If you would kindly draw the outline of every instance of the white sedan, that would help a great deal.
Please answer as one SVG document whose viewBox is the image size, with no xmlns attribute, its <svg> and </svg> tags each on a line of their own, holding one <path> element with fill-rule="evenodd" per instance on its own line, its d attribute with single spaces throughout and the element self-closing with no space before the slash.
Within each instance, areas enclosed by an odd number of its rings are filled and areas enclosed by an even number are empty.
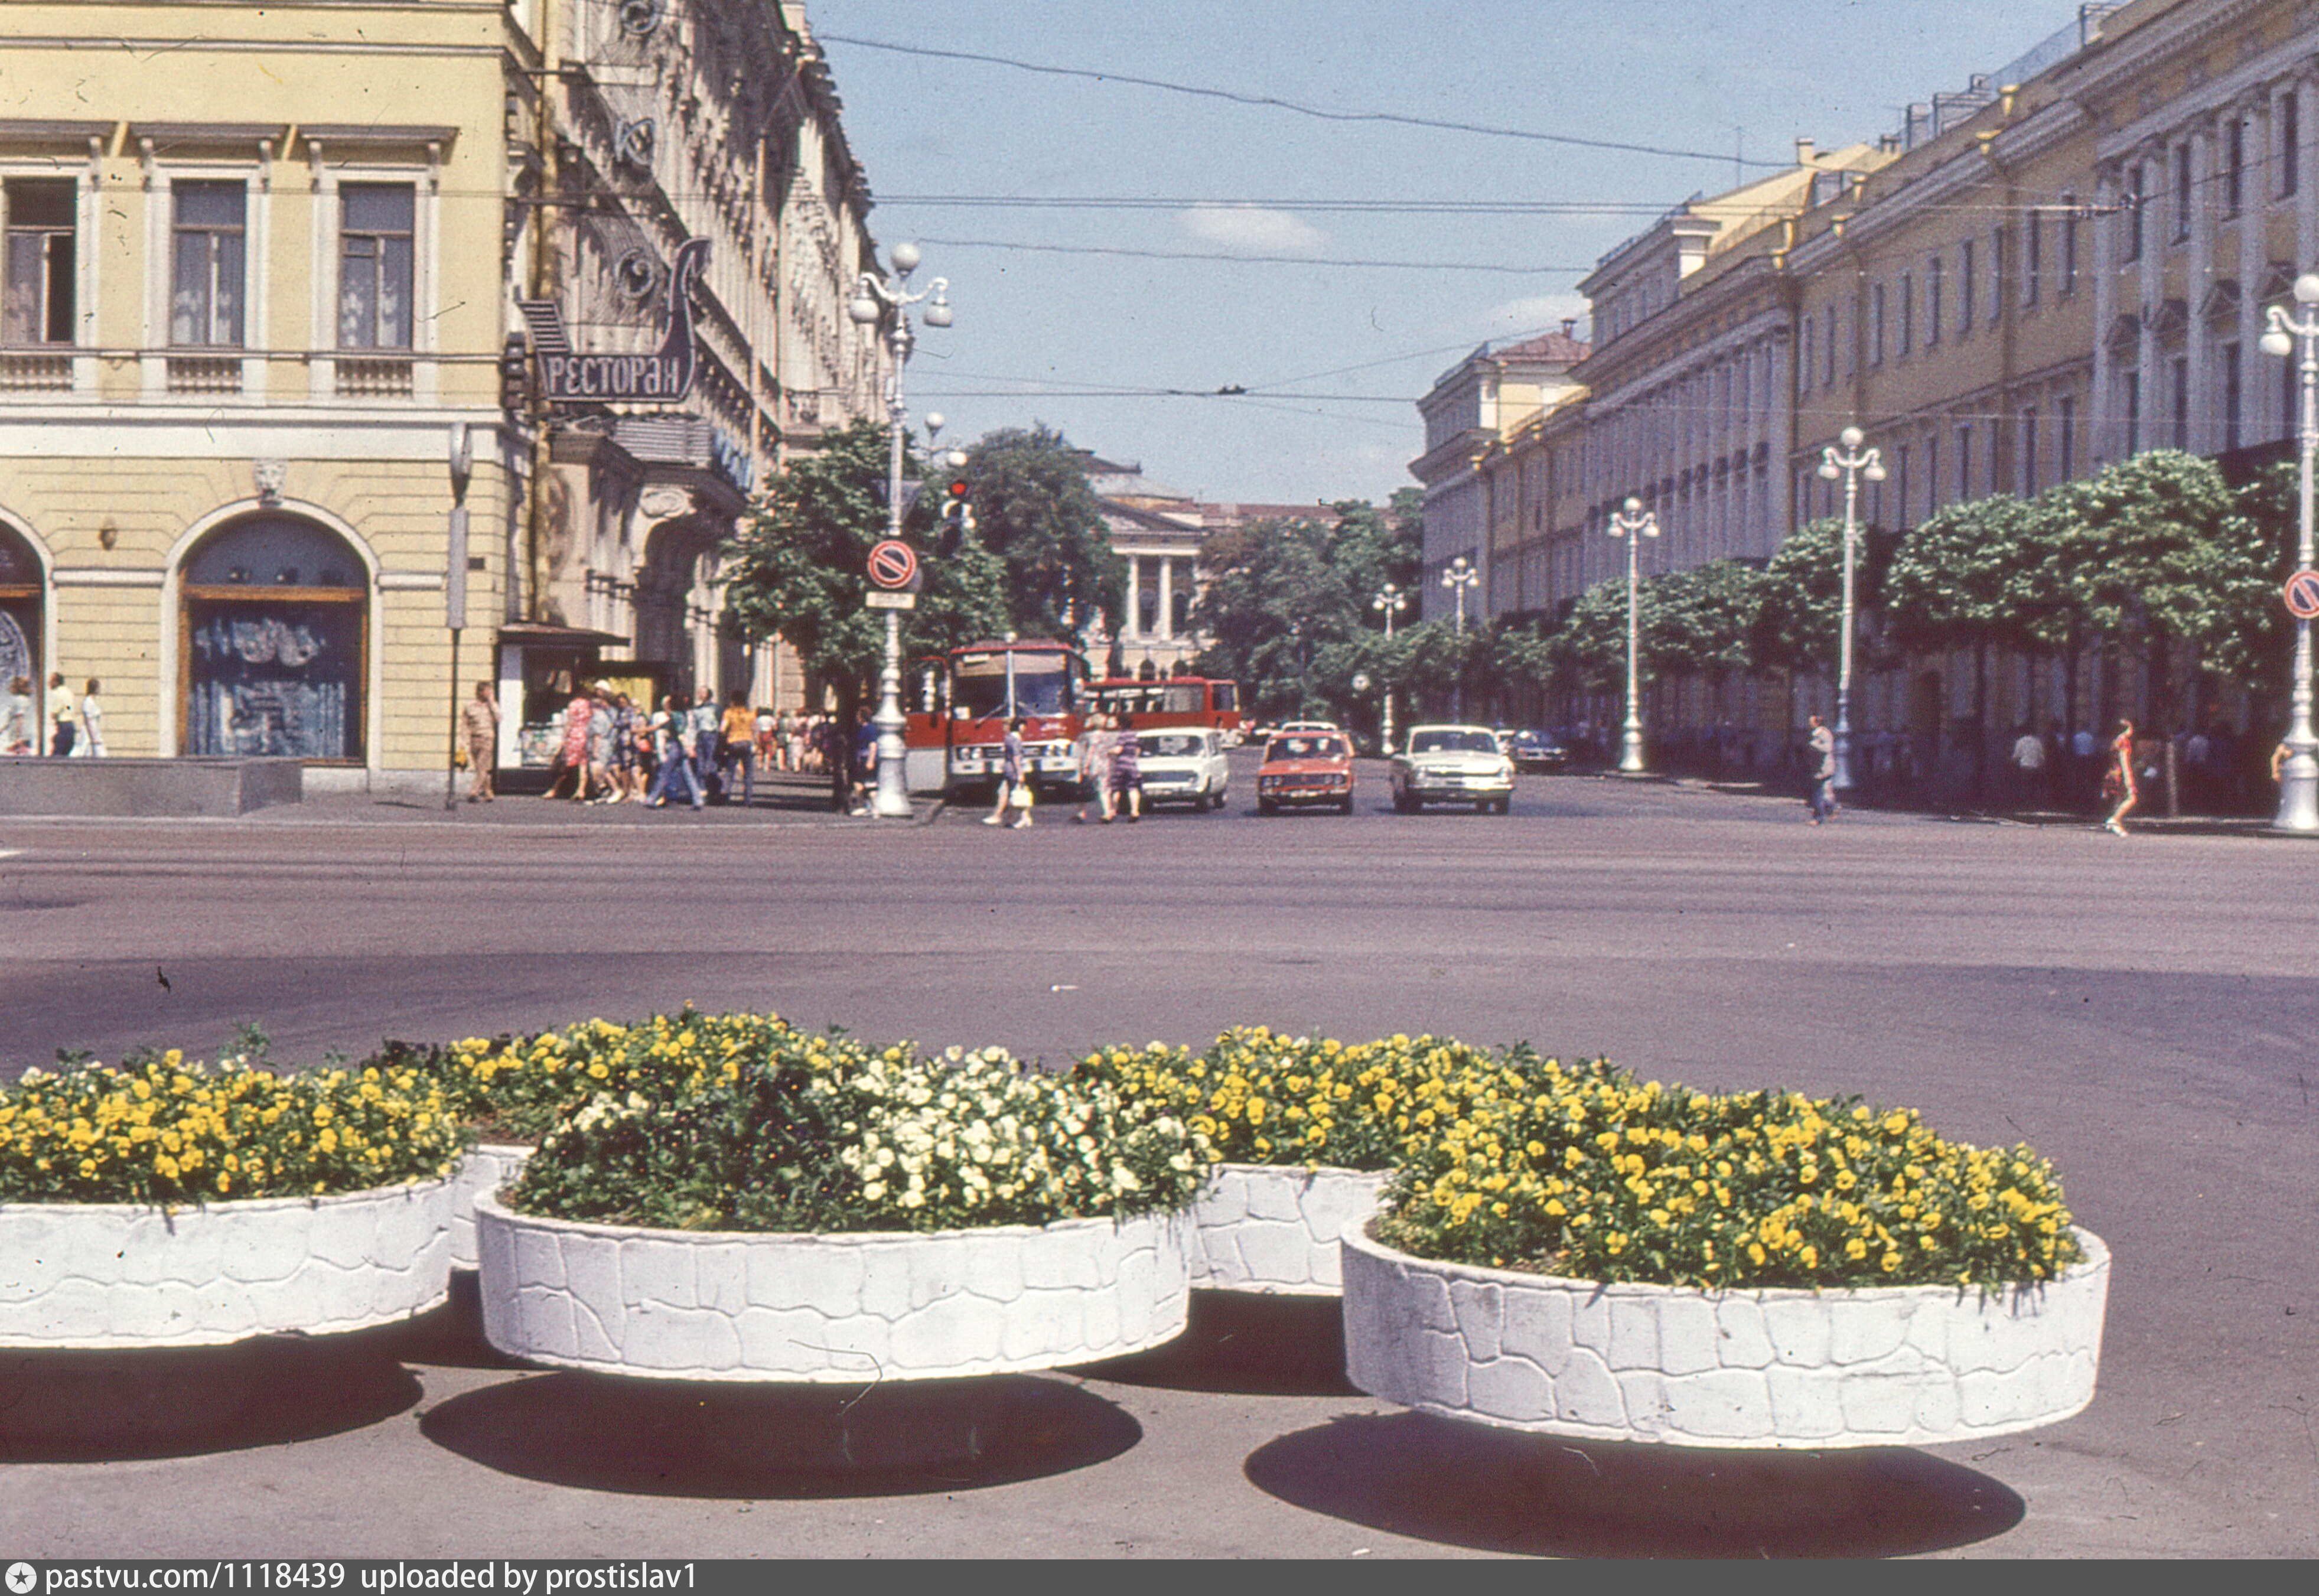
<svg viewBox="0 0 2319 1596">
<path fill-rule="evenodd" d="M 1471 803 L 1478 812 L 1509 813 L 1513 783 L 1513 763 L 1502 751 L 1492 727 L 1435 724 L 1411 728 L 1404 751 L 1394 756 L 1391 770 L 1393 801 L 1397 813 L 1415 813 L 1428 802 Z"/>
<path fill-rule="evenodd" d="M 1139 771 L 1146 808 L 1167 803 L 1189 803 L 1196 810 L 1223 807 L 1227 798 L 1229 771 L 1222 735 L 1212 729 L 1190 727 L 1141 732 L 1137 735 Z"/>
</svg>

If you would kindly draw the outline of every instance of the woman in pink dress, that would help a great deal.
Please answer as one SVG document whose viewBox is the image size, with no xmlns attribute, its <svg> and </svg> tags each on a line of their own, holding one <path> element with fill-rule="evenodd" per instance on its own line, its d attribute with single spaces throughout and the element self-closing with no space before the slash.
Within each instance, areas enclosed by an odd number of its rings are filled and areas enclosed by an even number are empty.
<svg viewBox="0 0 2319 1596">
<path fill-rule="evenodd" d="M 2122 718 L 2111 745 L 2112 762 L 2104 780 L 2104 795 L 2115 804 L 2105 826 L 2110 832 L 2122 837 L 2127 834 L 2122 820 L 2138 803 L 2138 784 L 2135 765 L 2134 722 Z"/>
<path fill-rule="evenodd" d="M 566 774 L 575 778 L 575 798 L 583 799 L 587 797 L 591 722 L 593 713 L 593 704 L 583 684 L 567 705 L 561 744 L 550 772 L 550 784 L 542 798 L 557 798 Z"/>
</svg>

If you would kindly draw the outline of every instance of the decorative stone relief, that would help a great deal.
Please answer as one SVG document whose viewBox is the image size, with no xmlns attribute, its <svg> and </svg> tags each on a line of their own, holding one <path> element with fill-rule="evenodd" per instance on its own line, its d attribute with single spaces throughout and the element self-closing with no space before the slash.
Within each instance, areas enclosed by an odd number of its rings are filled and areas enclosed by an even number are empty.
<svg viewBox="0 0 2319 1596">
<path fill-rule="evenodd" d="M 962 1377 L 1040 1369 L 1116 1357 L 1157 1346 L 1182 1333 L 1188 1308 L 1190 1222 L 1185 1213 L 931 1233 L 787 1234 L 649 1231 L 519 1215 L 486 1194 L 475 1198 L 484 1335 L 501 1351 L 540 1364 L 654 1378 L 819 1384 Z"/>
<path fill-rule="evenodd" d="M 217 1345 L 278 1332 L 331 1333 L 392 1322 L 433 1308 L 447 1300 L 449 1271 L 453 1183 L 442 1180 L 332 1197 L 234 1201 L 167 1211 L 130 1204 L 0 1204 L 0 1347 L 90 1348 Z"/>
<path fill-rule="evenodd" d="M 2100 1239 L 2077 1231 L 2087 1258 L 2054 1283 L 1995 1293 L 1932 1286 L 1813 1291 L 1789 1288 L 1728 1292 L 1580 1281 L 1434 1262 L 1395 1252 L 1361 1228 L 1343 1237 L 1347 1374 L 1362 1391 L 1431 1414 L 1525 1430 L 1598 1439 L 1734 1448 L 1912 1446 L 2002 1435 L 2051 1424 L 2083 1410 L 2095 1393 L 2110 1260 Z"/>
<path fill-rule="evenodd" d="M 279 505 L 285 490 L 287 462 L 279 458 L 254 459 L 251 464 L 256 495 L 261 504 L 268 506 Z"/>
<path fill-rule="evenodd" d="M 695 498 L 688 489 L 666 485 L 654 485 L 642 490 L 637 501 L 638 514 L 649 522 L 672 519 L 691 514 L 697 508 Z"/>
</svg>

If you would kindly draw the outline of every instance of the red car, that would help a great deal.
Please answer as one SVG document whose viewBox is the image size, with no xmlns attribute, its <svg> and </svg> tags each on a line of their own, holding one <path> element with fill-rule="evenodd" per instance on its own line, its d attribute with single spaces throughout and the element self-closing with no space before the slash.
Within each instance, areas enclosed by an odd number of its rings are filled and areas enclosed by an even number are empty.
<svg viewBox="0 0 2319 1596">
<path fill-rule="evenodd" d="M 1298 733 L 1277 735 L 1268 744 L 1258 778 L 1259 814 L 1274 815 L 1284 806 L 1327 805 L 1344 815 L 1353 810 L 1353 769 L 1351 746 L 1342 735 L 1332 733 Z"/>
</svg>

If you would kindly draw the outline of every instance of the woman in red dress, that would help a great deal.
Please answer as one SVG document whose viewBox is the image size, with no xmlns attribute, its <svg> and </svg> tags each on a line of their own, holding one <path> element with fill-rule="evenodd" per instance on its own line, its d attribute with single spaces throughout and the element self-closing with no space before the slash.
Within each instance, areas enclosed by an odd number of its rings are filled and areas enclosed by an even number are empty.
<svg viewBox="0 0 2319 1596">
<path fill-rule="evenodd" d="M 2107 830 L 2120 837 L 2127 834 L 2122 820 L 2138 803 L 2138 786 L 2135 768 L 2134 729 L 2131 719 L 2120 718 L 2117 732 L 2111 744 L 2112 763 L 2104 779 L 2104 794 L 2114 805 L 2106 825 Z"/>
</svg>

